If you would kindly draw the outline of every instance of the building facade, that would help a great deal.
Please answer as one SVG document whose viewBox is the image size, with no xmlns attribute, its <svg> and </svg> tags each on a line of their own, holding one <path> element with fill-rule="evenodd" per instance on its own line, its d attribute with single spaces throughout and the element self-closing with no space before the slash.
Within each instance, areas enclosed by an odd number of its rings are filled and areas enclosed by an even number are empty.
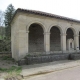
<svg viewBox="0 0 80 80">
<path fill-rule="evenodd" d="M 80 21 L 64 17 L 56 15 L 43 12 L 31 10 L 17 9 L 15 15 L 14 15 L 12 20 L 11 23 L 11 42 L 12 56 L 14 59 L 19 60 L 25 57 L 27 54 L 32 53 L 36 53 L 40 52 L 41 53 L 45 52 L 47 54 L 54 53 L 52 54 L 57 53 L 55 54 L 60 53 L 65 53 L 63 54 L 70 53 L 79 52 L 80 46 L 80 39 L 79 41 L 80 37 L 79 38 L 80 30 Z"/>
</svg>

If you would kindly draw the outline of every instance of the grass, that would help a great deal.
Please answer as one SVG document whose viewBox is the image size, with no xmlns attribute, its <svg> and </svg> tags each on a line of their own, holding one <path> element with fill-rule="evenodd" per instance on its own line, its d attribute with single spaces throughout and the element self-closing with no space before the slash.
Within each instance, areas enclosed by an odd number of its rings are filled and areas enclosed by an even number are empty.
<svg viewBox="0 0 80 80">
<path fill-rule="evenodd" d="M 22 70 L 22 67 L 21 66 L 18 66 L 16 65 L 16 66 L 12 66 L 8 68 L 3 68 L 3 67 L 0 67 L 0 74 L 5 74 L 4 77 L 5 80 L 14 80 L 14 79 L 11 78 L 15 78 L 15 80 L 17 80 L 17 79 L 19 80 L 23 80 L 21 79 L 21 76 L 20 74 Z M 11 62 L 15 62 L 15 60 L 11 57 L 11 55 L 0 55 L 0 59 L 1 59 L 1 61 L 3 61 L 4 62 L 5 59 L 5 62 L 7 62 L 7 63 L 10 62 L 10 63 L 8 64 L 9 65 Z M 5 63 L 2 63 L 5 64 Z M 4 66 L 4 65 L 3 65 Z M 19 79 L 18 79 L 19 78 Z"/>
<path fill-rule="evenodd" d="M 12 67 L 8 69 L 6 68 L 0 68 L 0 72 L 9 72 L 7 73 L 16 72 L 18 74 L 21 72 L 22 68 L 23 67 L 18 66 L 20 67 L 16 66 L 12 66 Z"/>
<path fill-rule="evenodd" d="M 3 60 L 7 60 L 16 61 L 10 56 L 2 56 L 1 59 Z"/>
<path fill-rule="evenodd" d="M 6 76 L 3 78 L 6 80 L 22 80 L 22 78 L 20 74 L 22 70 L 22 67 L 14 66 L 12 66 L 12 67 L 8 69 L 4 68 L 0 68 L 0 72 L 4 72 L 5 73 L 6 71 Z"/>
<path fill-rule="evenodd" d="M 12 66 L 12 67 L 8 69 L 6 68 L 0 68 L 0 73 L 3 73 L 1 72 L 6 73 L 6 74 L 5 78 L 4 76 L 5 80 L 14 80 L 11 78 L 15 78 L 15 80 L 17 79 L 17 78 L 21 78 L 20 74 L 22 70 L 22 67 L 14 66 Z M 19 79 L 20 80 L 22 79 Z"/>
</svg>

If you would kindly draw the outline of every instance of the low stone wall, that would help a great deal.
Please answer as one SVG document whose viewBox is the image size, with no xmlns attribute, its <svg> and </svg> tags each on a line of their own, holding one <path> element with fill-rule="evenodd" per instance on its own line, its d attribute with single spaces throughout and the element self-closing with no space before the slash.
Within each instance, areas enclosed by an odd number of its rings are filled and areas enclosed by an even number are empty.
<svg viewBox="0 0 80 80">
<path fill-rule="evenodd" d="M 69 57 L 70 60 L 76 60 L 80 59 L 80 53 L 72 53 L 74 54 L 70 54 Z"/>
<path fill-rule="evenodd" d="M 55 54 L 48 54 L 34 55 L 27 55 L 26 58 L 19 61 L 18 60 L 18 65 L 22 65 L 27 64 L 25 65 L 33 64 L 42 63 L 55 61 L 62 60 L 75 60 L 80 59 L 80 53 L 58 53 L 60 54 L 57 53 Z"/>
<path fill-rule="evenodd" d="M 42 63 L 55 61 L 60 60 L 67 60 L 69 56 L 69 54 L 65 54 L 61 53 L 63 54 L 59 53 L 60 54 L 55 53 L 57 54 L 50 54 L 38 55 L 31 55 L 26 57 L 24 61 L 26 65 L 27 64 L 33 64 Z"/>
<path fill-rule="evenodd" d="M 0 54 L 11 54 L 13 53 L 9 52 L 5 51 L 7 52 L 0 52 Z"/>
</svg>

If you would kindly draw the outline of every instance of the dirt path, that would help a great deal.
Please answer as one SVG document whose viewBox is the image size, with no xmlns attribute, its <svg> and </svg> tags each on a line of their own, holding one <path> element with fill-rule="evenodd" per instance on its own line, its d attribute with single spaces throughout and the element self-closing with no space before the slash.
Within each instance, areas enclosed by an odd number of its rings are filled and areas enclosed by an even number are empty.
<svg viewBox="0 0 80 80">
<path fill-rule="evenodd" d="M 6 71 L 4 69 L 8 69 L 12 67 L 13 66 L 17 66 L 16 62 L 9 60 L 4 60 L 0 59 L 0 78 L 6 77 L 5 76 L 9 73 L 5 72 Z M 4 71 L 2 72 L 1 70 L 3 69 Z"/>
</svg>

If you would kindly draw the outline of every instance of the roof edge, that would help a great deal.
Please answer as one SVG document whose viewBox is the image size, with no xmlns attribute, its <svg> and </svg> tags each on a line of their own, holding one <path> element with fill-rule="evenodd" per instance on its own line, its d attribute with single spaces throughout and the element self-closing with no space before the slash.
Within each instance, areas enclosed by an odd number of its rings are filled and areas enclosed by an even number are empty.
<svg viewBox="0 0 80 80">
<path fill-rule="evenodd" d="M 79 24 L 80 21 L 75 19 L 62 16 L 53 14 L 40 11 L 32 10 L 24 9 L 18 8 L 15 12 L 15 13 L 12 18 L 11 22 L 11 24 L 15 16 L 18 12 L 28 13 L 33 14 L 35 14 L 48 17 L 61 19 L 70 21 L 74 22 L 78 22 Z"/>
</svg>

